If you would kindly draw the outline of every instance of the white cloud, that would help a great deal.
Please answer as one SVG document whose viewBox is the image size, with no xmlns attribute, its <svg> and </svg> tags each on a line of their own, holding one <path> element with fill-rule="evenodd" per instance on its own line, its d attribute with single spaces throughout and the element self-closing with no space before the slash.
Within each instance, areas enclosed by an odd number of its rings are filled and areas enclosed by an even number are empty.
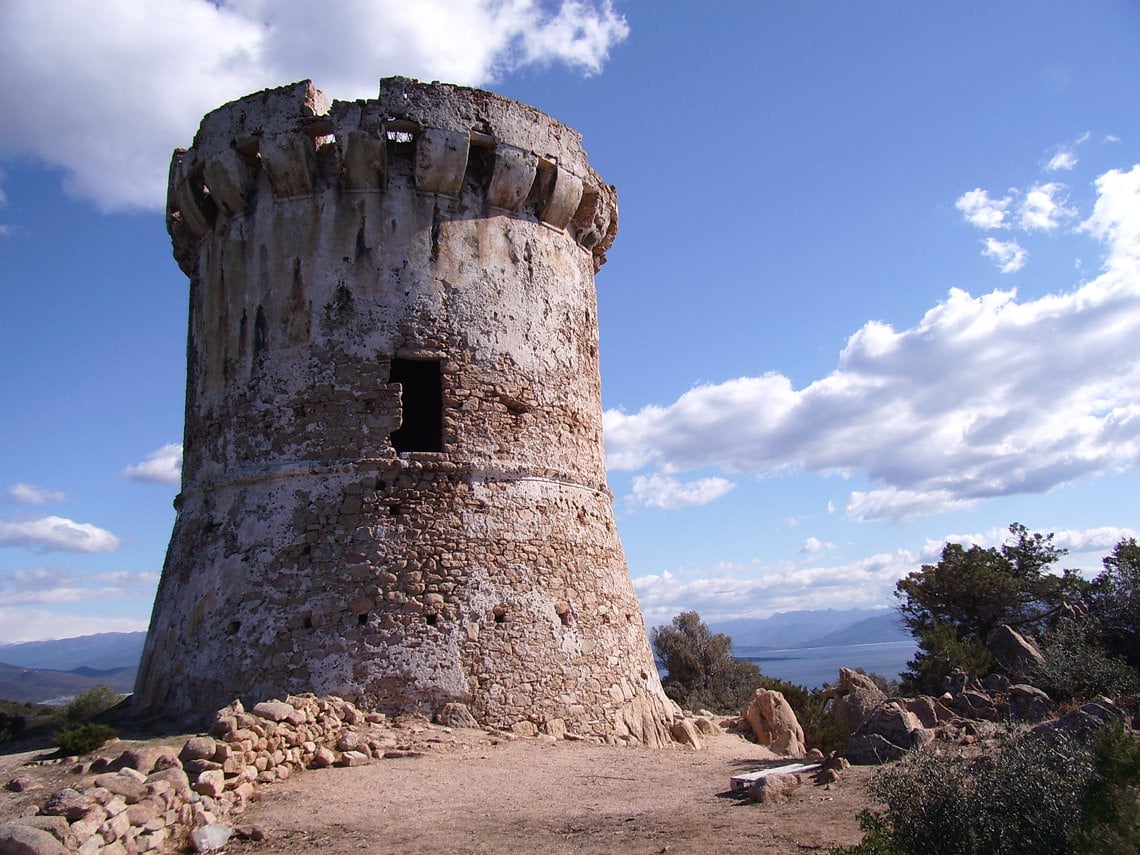
<svg viewBox="0 0 1140 855">
<path fill-rule="evenodd" d="M 815 537 L 808 537 L 805 541 L 800 551 L 805 554 L 813 554 L 823 550 L 831 550 L 835 548 L 835 544 L 828 542 L 824 542 Z"/>
<path fill-rule="evenodd" d="M 61 551 L 81 553 L 101 553 L 117 550 L 123 542 L 110 532 L 94 525 L 79 523 L 56 515 L 31 519 L 0 521 L 0 546 L 10 546 L 34 549 L 40 552 Z"/>
<path fill-rule="evenodd" d="M 1001 241 L 991 237 L 987 237 L 982 241 L 983 245 L 982 255 L 991 259 L 998 265 L 1002 273 L 1017 272 L 1023 268 L 1028 258 L 1028 253 L 1016 240 L 1006 241 Z"/>
<path fill-rule="evenodd" d="M 1136 164 L 1128 171 L 1112 170 L 1098 177 L 1096 184 L 1098 195 L 1092 215 L 1078 226 L 1079 230 L 1089 233 L 1109 246 L 1110 253 L 1104 266 L 1105 270 L 1120 276 L 1133 278 L 1140 274 L 1140 164 Z"/>
<path fill-rule="evenodd" d="M 647 624 L 654 625 L 666 622 L 682 610 L 696 610 L 706 622 L 746 617 L 766 617 L 777 612 L 801 609 L 876 607 L 891 602 L 894 582 L 918 567 L 917 557 L 905 549 L 838 565 L 797 567 L 786 564 L 767 566 L 758 561 L 750 565 L 718 567 L 707 572 L 677 573 L 668 572 L 638 577 L 633 580 Z"/>
<path fill-rule="evenodd" d="M 559 62 L 589 75 L 600 71 L 611 49 L 627 37 L 628 26 L 609 0 L 416 0 L 355 0 L 326 4 L 295 0 L 153 0 L 102 0 L 96 14 L 85 0 L 55 0 L 49 3 L 0 3 L 0 71 L 15 84 L 0 88 L 0 159 L 31 157 L 63 169 L 67 189 L 106 210 L 162 207 L 171 150 L 189 144 L 202 114 L 227 101 L 264 88 L 310 78 L 333 99 L 374 98 L 379 77 L 396 74 L 468 84 L 486 84 L 511 69 Z"/>
<path fill-rule="evenodd" d="M 125 468 L 122 473 L 129 479 L 143 483 L 170 485 L 180 485 L 183 450 L 181 443 L 170 443 L 147 455 L 143 462 Z"/>
<path fill-rule="evenodd" d="M 1071 170 L 1078 164 L 1078 159 L 1075 153 L 1069 149 L 1062 148 L 1052 155 L 1045 167 L 1046 171 L 1053 172 L 1062 170 L 1067 171 Z"/>
<path fill-rule="evenodd" d="M 950 534 L 939 540 L 926 540 L 918 551 L 903 549 L 835 564 L 794 567 L 786 562 L 770 566 L 759 560 L 744 565 L 726 565 L 640 576 L 633 580 L 648 624 L 654 625 L 666 622 L 681 611 L 696 610 L 706 622 L 747 617 L 766 617 L 777 612 L 805 609 L 877 607 L 894 603 L 895 582 L 923 565 L 937 561 L 946 542 L 988 548 L 1002 544 L 1011 537 L 1007 528 L 994 528 L 981 534 Z M 1054 531 L 1054 544 L 1071 552 L 1059 562 L 1059 567 L 1079 567 L 1094 573 L 1101 570 L 1101 560 L 1120 539 L 1138 536 L 1131 528 L 1104 528 Z M 802 552 L 813 554 L 833 546 L 809 537 Z"/>
<path fill-rule="evenodd" d="M 25 504 L 32 504 L 36 505 L 63 501 L 66 497 L 64 493 L 60 491 L 25 483 L 18 483 L 7 488 L 6 493 L 11 500 Z"/>
<path fill-rule="evenodd" d="M 983 229 L 999 229 L 1008 227 L 1006 216 L 1013 199 L 1008 196 L 998 199 L 989 198 L 988 192 L 978 187 L 965 193 L 956 201 L 955 206 L 962 213 L 965 220 L 976 227 Z"/>
<path fill-rule="evenodd" d="M 633 479 L 632 496 L 635 505 L 669 510 L 708 504 L 730 491 L 734 486 L 731 481 L 718 477 L 703 478 L 689 483 L 683 483 L 665 475 L 653 474 L 646 476 L 638 476 Z"/>
<path fill-rule="evenodd" d="M 136 596 L 153 596 L 158 580 L 158 573 L 118 571 L 80 575 L 66 569 L 57 567 L 33 567 L 0 573 L 0 597 L 6 605 L 53 605 Z"/>
<path fill-rule="evenodd" d="M 47 610 L 10 606 L 6 604 L 0 607 L 0 643 L 13 643 L 75 637 L 106 632 L 127 632 L 146 631 L 148 622 L 143 619 L 69 614 Z"/>
<path fill-rule="evenodd" d="M 1080 227 L 1109 248 L 1102 274 L 1070 291 L 1020 302 L 1012 290 L 974 296 L 956 288 L 911 328 L 900 330 L 872 321 L 850 337 L 834 372 L 798 390 L 787 377 L 774 373 L 694 387 L 667 406 L 649 406 L 636 413 L 606 412 L 605 433 L 611 468 L 635 470 L 649 465 L 672 474 L 709 467 L 768 474 L 793 467 L 820 474 L 860 473 L 872 482 L 872 489 L 851 494 L 847 513 L 856 519 L 902 519 L 964 506 L 997 496 L 1043 492 L 1080 478 L 1135 468 L 1140 460 L 1140 366 L 1134 344 L 1140 340 L 1140 164 L 1128 172 L 1114 171 L 1100 176 L 1095 211 Z"/>
<path fill-rule="evenodd" d="M 1075 216 L 1076 212 L 1065 204 L 1065 186 L 1055 182 L 1033 185 L 1027 192 L 1018 209 L 1020 227 L 1027 231 L 1043 230 L 1051 231 L 1058 227 L 1062 220 Z"/>
</svg>

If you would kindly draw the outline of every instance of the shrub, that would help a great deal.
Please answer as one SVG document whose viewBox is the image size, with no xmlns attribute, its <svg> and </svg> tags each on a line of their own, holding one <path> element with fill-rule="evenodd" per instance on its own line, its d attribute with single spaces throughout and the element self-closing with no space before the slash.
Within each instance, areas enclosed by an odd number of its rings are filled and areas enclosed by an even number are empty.
<svg viewBox="0 0 1140 855">
<path fill-rule="evenodd" d="M 68 723 L 80 723 L 89 721 L 98 715 L 109 710 L 121 702 L 124 696 L 105 685 L 99 684 L 89 690 L 75 696 L 64 708 L 64 717 Z"/>
<path fill-rule="evenodd" d="M 1140 693 L 1140 675 L 1126 662 L 1110 655 L 1101 643 L 1095 624 L 1087 620 L 1066 618 L 1057 622 L 1044 638 L 1041 649 L 1046 664 L 1034 675 L 1034 682 L 1049 693 L 1055 700 L 1066 702 L 1082 702 L 1099 695 L 1112 697 L 1133 696 Z"/>
<path fill-rule="evenodd" d="M 107 742 L 117 736 L 116 731 L 109 726 L 101 723 L 88 722 L 77 726 L 64 728 L 53 737 L 53 741 L 63 755 L 75 755 L 86 754 L 99 748 Z"/>
<path fill-rule="evenodd" d="M 971 760 L 932 750 L 919 750 L 879 772 L 871 781 L 872 794 L 886 806 L 882 813 L 863 812 L 859 820 L 865 836 L 859 845 L 834 852 L 855 855 L 1009 855 L 1061 852 L 1114 853 L 1140 852 L 1140 747 L 1120 724 L 1100 729 L 1092 745 L 1058 733 L 1009 739 L 995 754 Z"/>
<path fill-rule="evenodd" d="M 22 715 L 9 713 L 0 711 L 0 744 L 15 738 L 23 731 L 26 725 L 26 718 Z"/>
<path fill-rule="evenodd" d="M 755 664 L 732 657 L 732 641 L 727 635 L 711 632 L 696 612 L 684 612 L 673 618 L 671 625 L 655 627 L 650 631 L 650 638 L 656 657 L 660 660 L 667 672 L 662 682 L 666 694 L 683 708 L 694 710 L 704 708 L 723 713 L 739 713 L 763 678 L 761 671 Z"/>
<path fill-rule="evenodd" d="M 1083 853 L 1140 853 L 1140 747 L 1134 737 L 1126 731 L 1122 725 L 1115 724 L 1104 728 L 1098 733 L 1094 748 L 1094 774 L 1085 792 L 1083 801 L 1084 821 L 1074 837 L 1076 848 Z"/>
</svg>

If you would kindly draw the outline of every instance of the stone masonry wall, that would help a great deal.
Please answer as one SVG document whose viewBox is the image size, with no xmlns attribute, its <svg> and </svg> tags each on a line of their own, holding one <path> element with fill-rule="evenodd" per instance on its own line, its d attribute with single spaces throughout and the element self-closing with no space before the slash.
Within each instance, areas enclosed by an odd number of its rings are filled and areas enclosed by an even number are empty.
<svg viewBox="0 0 1140 855">
<path fill-rule="evenodd" d="M 590 169 L 576 133 L 529 107 L 483 91 L 397 79 L 383 80 L 377 101 L 331 104 L 307 82 L 248 96 L 206 115 L 192 148 L 173 157 L 168 220 L 177 258 L 191 280 L 183 488 L 136 691 L 138 709 L 177 715 L 210 711 L 239 697 L 248 702 L 310 691 L 338 695 L 372 709 L 430 713 L 447 702 L 465 702 L 482 724 L 502 727 L 559 720 L 578 733 L 655 744 L 665 742 L 674 711 L 661 690 L 619 541 L 605 479 L 594 277 L 616 232 L 616 194 Z"/>
</svg>

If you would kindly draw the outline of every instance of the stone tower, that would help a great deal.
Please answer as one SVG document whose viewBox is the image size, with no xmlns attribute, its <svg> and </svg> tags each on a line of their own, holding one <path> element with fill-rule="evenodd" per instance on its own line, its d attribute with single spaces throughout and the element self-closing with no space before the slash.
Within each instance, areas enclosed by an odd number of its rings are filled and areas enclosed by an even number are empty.
<svg viewBox="0 0 1140 855">
<path fill-rule="evenodd" d="M 446 702 L 463 702 L 483 725 L 540 727 L 653 745 L 666 741 L 673 707 L 663 695 L 614 522 L 604 466 L 594 277 L 616 233 L 616 195 L 589 166 L 578 133 L 536 110 L 485 91 L 391 77 L 382 81 L 377 100 L 331 103 L 307 81 L 247 96 L 206 115 L 190 149 L 174 153 L 167 215 L 176 258 L 191 280 L 183 483 L 136 689 L 136 709 L 176 715 L 210 711 L 240 696 L 246 702 L 308 691 L 338 695 L 380 710 L 431 713 Z"/>
</svg>

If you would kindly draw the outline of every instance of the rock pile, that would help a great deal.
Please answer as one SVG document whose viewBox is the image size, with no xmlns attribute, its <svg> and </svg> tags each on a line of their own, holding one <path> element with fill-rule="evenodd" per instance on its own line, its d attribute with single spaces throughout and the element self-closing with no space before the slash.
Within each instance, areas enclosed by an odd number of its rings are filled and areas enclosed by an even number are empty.
<svg viewBox="0 0 1140 855">
<path fill-rule="evenodd" d="M 888 698 L 866 676 L 842 668 L 837 684 L 825 693 L 825 701 L 850 733 L 845 752 L 847 759 L 854 764 L 875 764 L 897 760 L 908 751 L 936 741 L 965 746 L 996 736 L 1005 724 L 1038 724 L 1039 729 L 1053 727 L 1057 706 L 1043 690 L 1024 683 L 1015 684 L 1000 675 L 992 675 L 980 680 L 974 675 L 960 672 L 950 677 L 945 694 L 938 697 Z M 1110 701 L 1102 700 L 1093 705 L 1088 716 L 1102 721 L 1109 707 L 1118 718 L 1119 709 Z M 1071 714 L 1057 723 L 1073 719 Z"/>
<path fill-rule="evenodd" d="M 259 837 L 261 830 L 235 823 L 260 786 L 287 779 L 298 770 L 361 765 L 375 760 L 414 757 L 432 750 L 446 750 L 450 743 L 442 737 L 456 728 L 479 727 L 462 704 L 449 704 L 439 710 L 436 727 L 420 716 L 390 718 L 382 713 L 362 710 L 342 698 L 307 695 L 259 703 L 247 712 L 238 700 L 217 712 L 207 733 L 188 738 L 180 749 L 151 743 L 75 765 L 76 781 L 28 808 L 20 818 L 0 824 L 0 851 L 45 855 L 74 852 L 84 855 L 134 855 L 140 853 L 194 850 L 204 852 L 222 848 L 232 835 Z M 702 736 L 717 732 L 717 727 L 707 716 L 678 717 L 676 740 L 699 749 Z M 474 736 L 481 745 L 522 736 L 539 737 L 538 729 L 482 732 Z M 24 793 L 39 785 L 23 775 L 8 782 L 9 791 Z M 562 730 L 540 738 L 603 741 Z"/>
<path fill-rule="evenodd" d="M 431 727 L 420 717 L 392 721 L 381 713 L 366 712 L 339 698 L 308 695 L 260 703 L 247 712 L 238 701 L 218 711 L 208 734 L 190 737 L 180 749 L 148 745 L 77 766 L 80 778 L 73 786 L 54 791 L 33 814 L 0 825 L 0 849 L 46 855 L 68 852 L 114 855 L 185 850 L 210 851 L 222 847 L 236 830 L 232 824 L 261 785 L 277 782 L 302 769 L 360 765 L 373 759 L 415 756 L 416 734 Z M 237 828 L 239 832 L 256 837 L 258 830 Z"/>
</svg>

